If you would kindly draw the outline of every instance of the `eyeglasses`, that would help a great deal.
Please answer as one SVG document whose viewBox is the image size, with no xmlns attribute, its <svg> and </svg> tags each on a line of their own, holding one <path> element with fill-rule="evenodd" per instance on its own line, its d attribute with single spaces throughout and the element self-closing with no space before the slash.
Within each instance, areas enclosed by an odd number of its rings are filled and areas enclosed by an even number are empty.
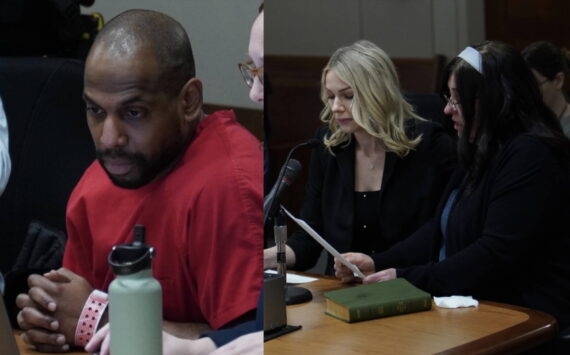
<svg viewBox="0 0 570 355">
<path fill-rule="evenodd" d="M 455 111 L 458 110 L 459 106 L 460 103 L 451 99 L 450 95 L 446 94 L 442 94 L 443 99 L 445 100 L 447 104 L 449 104 L 451 108 Z"/>
<path fill-rule="evenodd" d="M 263 85 L 263 66 L 257 67 L 254 65 L 252 61 L 246 61 L 248 62 L 239 63 L 238 66 L 244 80 L 247 86 L 251 88 L 254 82 L 254 78 L 257 76 Z"/>
</svg>

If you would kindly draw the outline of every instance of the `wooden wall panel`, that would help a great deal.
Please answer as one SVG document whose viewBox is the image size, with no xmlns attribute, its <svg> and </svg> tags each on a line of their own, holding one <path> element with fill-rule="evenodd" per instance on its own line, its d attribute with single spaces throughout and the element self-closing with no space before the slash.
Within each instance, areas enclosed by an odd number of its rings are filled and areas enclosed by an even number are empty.
<svg viewBox="0 0 570 355">
<path fill-rule="evenodd" d="M 485 0 L 485 18 L 486 38 L 492 40 L 498 40 L 508 43 L 521 50 L 530 43 L 541 40 L 547 40 L 559 46 L 570 48 L 570 20 L 568 16 L 570 12 L 570 1 L 566 0 Z"/>
<path fill-rule="evenodd" d="M 566 0 L 485 0 L 486 38 L 490 40 L 498 40 L 509 44 L 522 51 L 528 44 L 538 41 L 545 40 L 551 42 L 560 47 L 570 49 L 570 1 Z M 570 95 L 570 80 L 567 79 L 564 86 L 566 92 Z"/>
</svg>

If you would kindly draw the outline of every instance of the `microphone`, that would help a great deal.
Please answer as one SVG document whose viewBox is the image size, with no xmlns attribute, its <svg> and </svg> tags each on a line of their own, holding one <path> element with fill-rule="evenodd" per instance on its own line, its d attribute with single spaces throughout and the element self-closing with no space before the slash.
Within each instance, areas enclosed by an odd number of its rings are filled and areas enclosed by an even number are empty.
<svg viewBox="0 0 570 355">
<path fill-rule="evenodd" d="M 264 225 L 266 225 L 268 221 L 275 213 L 278 206 L 280 197 L 284 190 L 291 185 L 291 183 L 295 180 L 302 168 L 300 163 L 296 160 L 291 160 L 292 153 L 299 148 L 305 146 L 309 146 L 313 149 L 319 145 L 319 140 L 315 138 L 311 138 L 311 139 L 296 145 L 289 151 L 279 174 L 277 181 L 268 194 L 264 197 Z M 287 171 L 290 175 L 285 179 L 288 181 L 284 181 Z M 292 166 L 288 166 L 290 161 L 295 162 Z M 286 186 L 282 187 L 283 183 Z"/>
<path fill-rule="evenodd" d="M 304 146 L 308 146 L 311 148 L 315 148 L 319 146 L 320 140 L 316 138 L 312 138 L 308 140 L 293 147 L 290 154 L 296 150 L 296 149 Z"/>
<path fill-rule="evenodd" d="M 274 233 L 276 241 L 277 251 L 277 266 L 278 272 L 286 283 L 286 258 L 285 245 L 287 237 L 287 226 L 284 220 L 282 220 L 284 215 L 280 207 L 279 199 L 285 189 L 290 186 L 301 170 L 301 164 L 296 160 L 291 158 L 292 153 L 297 149 L 304 146 L 309 146 L 315 149 L 319 144 L 319 139 L 313 138 L 293 147 L 289 152 L 280 173 L 276 183 L 264 200 L 264 226 L 267 226 L 268 219 L 275 216 L 275 220 Z M 296 304 L 312 300 L 312 295 L 310 291 L 301 287 L 285 286 L 285 304 Z"/>
<path fill-rule="evenodd" d="M 302 168 L 302 167 L 299 161 L 295 159 L 289 159 L 280 171 L 279 178 L 268 194 L 264 197 L 264 225 L 270 217 L 274 215 L 279 205 L 279 200 L 284 191 L 289 187 L 298 176 Z"/>
</svg>

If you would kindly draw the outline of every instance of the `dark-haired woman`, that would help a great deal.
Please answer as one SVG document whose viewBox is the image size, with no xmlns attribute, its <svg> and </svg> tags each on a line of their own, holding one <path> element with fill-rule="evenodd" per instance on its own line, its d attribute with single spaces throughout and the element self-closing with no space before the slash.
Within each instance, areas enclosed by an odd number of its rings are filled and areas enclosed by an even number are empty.
<svg viewBox="0 0 570 355">
<path fill-rule="evenodd" d="M 363 279 L 366 284 L 401 277 L 436 296 L 460 294 L 539 309 L 556 316 L 561 330 L 570 325 L 570 204 L 570 142 L 563 134 L 556 117 L 543 103 L 536 81 L 521 55 L 511 47 L 497 42 L 487 42 L 481 45 L 467 48 L 446 67 L 444 92 L 447 102 L 444 112 L 450 116 L 459 135 L 458 152 L 460 167 L 452 177 L 443 195 L 435 219 L 389 250 L 374 255 L 374 270 L 362 270 L 369 272 L 382 270 Z M 336 275 L 346 280 L 350 279 L 346 267 L 335 261 Z M 348 259 L 359 265 L 360 254 L 347 254 Z"/>
<path fill-rule="evenodd" d="M 553 111 L 560 121 L 564 132 L 570 138 L 570 105 L 563 91 L 565 80 L 568 74 L 569 64 L 568 52 L 557 47 L 549 42 L 542 41 L 533 43 L 524 49 L 522 53 L 525 60 L 531 68 L 540 88 L 544 102 Z"/>
</svg>

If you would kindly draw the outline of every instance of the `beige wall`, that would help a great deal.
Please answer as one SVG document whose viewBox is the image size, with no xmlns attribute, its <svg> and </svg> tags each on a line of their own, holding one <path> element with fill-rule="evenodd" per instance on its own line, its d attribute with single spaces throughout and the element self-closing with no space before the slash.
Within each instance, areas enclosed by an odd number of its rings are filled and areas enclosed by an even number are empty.
<svg viewBox="0 0 570 355">
<path fill-rule="evenodd" d="M 468 44 L 484 40 L 483 0 L 265 0 L 266 12 L 266 53 L 285 55 L 329 55 L 337 48 L 361 38 L 366 38 L 378 44 L 394 57 L 430 57 L 437 53 L 450 57 L 455 55 Z M 107 20 L 127 9 L 136 8 L 152 9 L 166 13 L 181 22 L 188 31 L 194 50 L 198 75 L 205 83 L 205 101 L 215 104 L 258 109 L 259 106 L 249 101 L 246 88 L 237 69 L 237 63 L 246 58 L 249 30 L 261 0 L 170 0 L 166 1 L 148 0 L 97 0 L 92 8 L 84 8 L 84 12 L 101 12 Z"/>
<path fill-rule="evenodd" d="M 187 30 L 193 47 L 196 64 L 197 75 L 204 83 L 204 100 L 208 103 L 238 107 L 245 107 L 260 109 L 260 105 L 251 102 L 248 97 L 248 89 L 243 82 L 236 64 L 247 59 L 247 50 L 250 28 L 257 13 L 257 9 L 262 0 L 116 0 L 96 0 L 94 5 L 89 8 L 83 8 L 83 13 L 100 12 L 107 21 L 116 15 L 123 11 L 136 8 L 151 9 L 166 13 L 180 22 Z"/>
</svg>

